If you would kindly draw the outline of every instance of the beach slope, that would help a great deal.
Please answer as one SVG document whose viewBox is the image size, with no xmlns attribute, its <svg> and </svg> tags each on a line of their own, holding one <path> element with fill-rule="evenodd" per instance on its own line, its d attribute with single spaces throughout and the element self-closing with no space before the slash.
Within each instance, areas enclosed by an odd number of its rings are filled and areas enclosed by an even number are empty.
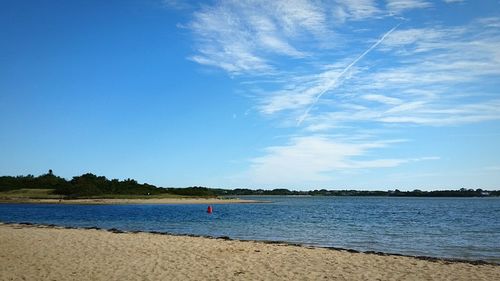
<svg viewBox="0 0 500 281">
<path fill-rule="evenodd" d="M 354 253 L 343 251 L 256 242 L 232 241 L 197 237 L 162 235 L 147 233 L 114 233 L 102 230 L 67 229 L 41 226 L 31 226 L 0 223 L 0 280 L 500 280 L 500 266 L 487 264 L 475 265 L 467 263 L 423 260 L 409 257 Z"/>
</svg>

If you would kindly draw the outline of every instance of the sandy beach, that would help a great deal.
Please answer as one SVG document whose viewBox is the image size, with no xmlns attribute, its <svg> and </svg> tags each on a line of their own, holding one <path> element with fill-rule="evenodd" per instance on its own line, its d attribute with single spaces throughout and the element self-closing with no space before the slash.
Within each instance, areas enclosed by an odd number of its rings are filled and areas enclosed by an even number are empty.
<svg viewBox="0 0 500 281">
<path fill-rule="evenodd" d="M 423 260 L 411 257 L 358 253 L 320 248 L 311 248 L 288 245 L 182 236 L 163 235 L 148 233 L 115 233 L 103 230 L 66 229 L 54 227 L 7 224 L 0 224 L 0 280 L 7 280 L 500 280 L 500 266 L 488 264 L 475 265 L 471 263 Z"/>
<path fill-rule="evenodd" d="M 99 204 L 103 205 L 110 204 L 224 204 L 247 203 L 266 203 L 266 201 L 251 200 L 232 198 L 163 198 L 141 199 L 73 199 L 69 200 L 49 199 L 45 199 L 11 198 L 0 200 L 0 203 L 30 203 L 37 204 L 35 203 L 54 204 L 89 204 L 94 205 Z"/>
</svg>

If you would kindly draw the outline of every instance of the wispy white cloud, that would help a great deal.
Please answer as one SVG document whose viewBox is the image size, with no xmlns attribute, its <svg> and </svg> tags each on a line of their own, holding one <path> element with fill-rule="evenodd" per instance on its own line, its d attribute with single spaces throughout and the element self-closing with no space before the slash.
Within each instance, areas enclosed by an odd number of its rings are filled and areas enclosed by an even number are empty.
<svg viewBox="0 0 500 281">
<path fill-rule="evenodd" d="M 444 38 L 449 36 L 450 33 L 447 31 L 453 32 L 455 35 L 459 29 L 448 30 L 432 28 L 409 28 L 407 29 L 397 30 L 394 32 L 383 42 L 382 47 L 391 48 L 391 51 L 399 51 L 398 48 L 405 47 L 414 47 L 416 51 L 428 50 L 432 50 L 436 49 L 436 45 L 442 44 Z M 423 47 L 430 46 L 427 48 Z"/>
<path fill-rule="evenodd" d="M 274 67 L 268 56 L 277 55 L 293 58 L 301 58 L 308 55 L 306 51 L 301 51 L 294 46 L 294 42 L 304 39 L 319 38 L 332 33 L 327 24 L 327 15 L 323 8 L 313 1 L 302 0 L 284 1 L 227 1 L 218 1 L 215 6 L 206 6 L 201 10 L 195 13 L 189 27 L 197 39 L 197 54 L 192 56 L 192 60 L 198 63 L 218 67 L 233 74 L 259 74 L 271 71 Z"/>
<path fill-rule="evenodd" d="M 367 95 L 362 95 L 361 98 L 367 100 L 389 105 L 398 105 L 404 102 L 402 100 L 398 98 L 390 97 L 382 95 L 374 94 L 365 94 Z"/>
<path fill-rule="evenodd" d="M 486 18 L 481 18 L 477 20 L 478 23 L 483 26 L 487 28 L 499 28 L 500 26 L 500 18 L 498 17 L 484 17 Z"/>
<path fill-rule="evenodd" d="M 500 120 L 500 100 L 495 100 L 482 103 L 459 105 L 453 107 L 443 106 L 436 104 L 428 105 L 421 102 L 412 102 L 399 105 L 393 107 L 385 106 L 370 108 L 366 108 L 363 110 L 345 110 L 341 112 L 333 112 L 316 115 L 308 126 L 308 130 L 317 132 L 339 127 L 343 124 L 355 124 L 358 122 L 366 122 L 384 124 L 409 124 L 429 126 L 454 126 L 462 124 L 482 122 L 487 121 Z"/>
<path fill-rule="evenodd" d="M 419 9 L 431 7 L 432 5 L 430 2 L 421 0 L 387 0 L 387 9 L 392 12 L 396 13 L 400 13 L 407 10 L 415 9 Z"/>
<path fill-rule="evenodd" d="M 491 171 L 500 171 L 500 165 L 496 166 L 490 166 L 484 167 L 484 170 Z"/>
<path fill-rule="evenodd" d="M 338 82 L 340 77 L 348 71 L 345 67 L 341 68 L 337 66 L 332 66 L 331 69 L 325 71 L 318 74 L 299 77 L 291 78 L 291 83 L 284 88 L 270 93 L 266 93 L 261 100 L 261 103 L 259 109 L 263 114 L 273 114 L 285 110 L 302 109 L 311 105 L 324 93 L 332 88 Z M 299 80 L 295 83 L 293 81 L 295 80 Z"/>
<path fill-rule="evenodd" d="M 288 144 L 281 146 L 268 147 L 264 156 L 252 159 L 250 170 L 245 176 L 255 184 L 266 184 L 270 185 L 291 184 L 306 182 L 312 183 L 317 182 L 331 181 L 334 177 L 333 173 L 341 171 L 372 168 L 384 168 L 395 167 L 405 163 L 419 161 L 432 160 L 439 159 L 435 157 L 410 158 L 406 159 L 383 159 L 367 160 L 363 158 L 369 151 L 385 147 L 394 142 L 388 141 L 379 141 L 351 142 L 339 141 L 326 136 L 314 135 L 315 136 L 297 137 L 292 138 Z"/>
<path fill-rule="evenodd" d="M 194 8 L 194 5 L 187 0 L 162 0 L 162 4 L 167 8 L 177 10 L 190 10 Z"/>
<path fill-rule="evenodd" d="M 370 0 L 353 0 L 349 1 L 336 1 L 336 5 L 334 5 L 333 11 L 334 19 L 340 22 L 344 22 L 347 20 L 362 20 L 376 16 L 380 15 L 383 11 L 378 8 L 376 1 Z"/>
</svg>

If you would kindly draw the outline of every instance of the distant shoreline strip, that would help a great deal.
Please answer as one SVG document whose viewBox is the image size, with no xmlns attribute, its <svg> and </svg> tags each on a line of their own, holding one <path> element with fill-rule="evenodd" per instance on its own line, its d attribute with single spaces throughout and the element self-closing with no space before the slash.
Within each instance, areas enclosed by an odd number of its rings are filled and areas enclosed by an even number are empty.
<svg viewBox="0 0 500 281">
<path fill-rule="evenodd" d="M 254 200 L 234 198 L 226 199 L 212 199 L 196 198 L 168 199 L 94 199 L 61 199 L 63 200 L 55 199 L 0 199 L 0 204 L 37 204 L 70 205 L 142 205 L 177 205 L 181 204 L 192 205 L 199 205 L 208 204 L 212 205 L 225 204 L 251 204 L 272 203 L 272 201 L 264 200 Z"/>
</svg>

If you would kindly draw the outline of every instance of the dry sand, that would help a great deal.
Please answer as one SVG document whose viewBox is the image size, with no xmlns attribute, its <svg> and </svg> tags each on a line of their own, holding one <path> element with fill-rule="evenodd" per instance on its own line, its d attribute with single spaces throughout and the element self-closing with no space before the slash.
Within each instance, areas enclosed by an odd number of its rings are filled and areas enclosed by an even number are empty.
<svg viewBox="0 0 500 281">
<path fill-rule="evenodd" d="M 119 234 L 101 230 L 66 229 L 40 226 L 10 225 L 0 223 L 0 280 L 500 280 L 500 266 L 487 264 L 475 265 L 467 263 L 423 260 L 410 257 L 377 255 L 316 248 L 310 248 L 278 244 L 268 244 L 260 242 L 228 241 L 221 239 L 164 235 L 145 233 L 125 233 Z"/>
<path fill-rule="evenodd" d="M 73 199 L 69 200 L 49 199 L 39 199 L 17 198 L 9 199 L 0 200 L 0 203 L 35 203 L 58 204 L 132 204 L 224 204 L 247 203 L 267 203 L 267 201 L 250 200 L 233 198 L 227 198 L 223 199 L 219 198 L 163 198 L 141 199 Z"/>
</svg>

